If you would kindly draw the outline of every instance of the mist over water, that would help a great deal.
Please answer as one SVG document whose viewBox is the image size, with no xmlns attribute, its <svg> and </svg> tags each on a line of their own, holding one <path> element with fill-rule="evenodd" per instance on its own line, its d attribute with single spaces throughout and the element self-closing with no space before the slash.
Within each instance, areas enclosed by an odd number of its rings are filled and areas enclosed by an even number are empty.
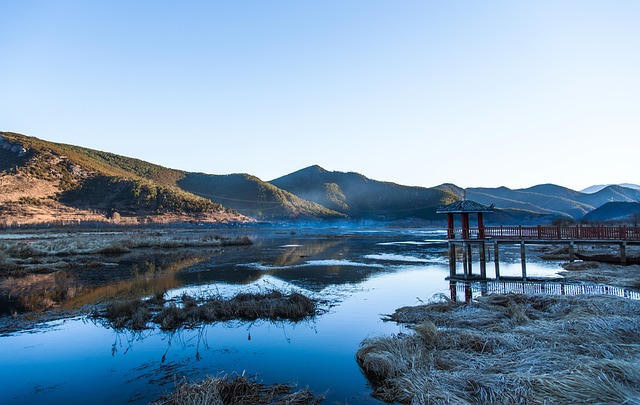
<svg viewBox="0 0 640 405">
<path fill-rule="evenodd" d="M 254 242 L 253 246 L 224 247 L 209 256 L 186 262 L 173 268 L 155 266 L 152 273 L 140 263 L 130 263 L 139 270 L 123 269 L 119 280 L 95 282 L 74 296 L 74 302 L 89 303 L 92 299 L 101 300 L 106 289 L 149 296 L 157 286 L 167 286 L 167 297 L 178 297 L 186 293 L 198 296 L 219 295 L 229 297 L 240 291 L 262 291 L 274 288 L 299 292 L 325 301 L 324 313 L 311 320 L 300 322 L 223 322 L 171 333 L 153 329 L 140 332 L 116 331 L 88 318 L 75 318 L 52 322 L 34 330 L 0 337 L 0 374 L 0 403 L 64 403 L 85 402 L 90 398 L 92 403 L 147 403 L 168 392 L 184 377 L 190 380 L 232 372 L 256 375 L 265 383 L 297 383 L 327 396 L 327 402 L 380 403 L 369 396 L 370 390 L 354 359 L 359 344 L 365 337 L 402 332 L 404 327 L 380 320 L 383 314 L 391 314 L 397 307 L 421 304 L 437 294 L 451 294 L 444 231 L 425 229 L 389 229 L 306 228 L 292 230 L 246 229 Z M 527 274 L 552 275 L 560 269 L 558 263 L 537 261 L 534 254 L 528 254 Z M 500 273 L 507 275 L 515 265 L 519 270 L 519 256 L 505 249 Z M 464 299 L 464 291 L 460 289 L 458 299 Z M 473 286 L 474 295 L 481 291 Z"/>
</svg>

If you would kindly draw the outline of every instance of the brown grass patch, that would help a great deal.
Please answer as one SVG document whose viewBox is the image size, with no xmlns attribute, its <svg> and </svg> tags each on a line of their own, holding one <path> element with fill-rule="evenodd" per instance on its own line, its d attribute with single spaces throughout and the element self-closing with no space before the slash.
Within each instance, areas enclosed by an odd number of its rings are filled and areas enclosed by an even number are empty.
<svg viewBox="0 0 640 405">
<path fill-rule="evenodd" d="M 314 316 L 319 313 L 319 305 L 318 301 L 295 292 L 287 294 L 276 290 L 258 293 L 240 293 L 228 299 L 216 297 L 199 300 L 189 296 L 182 296 L 178 302 L 174 301 L 164 305 L 164 300 L 159 300 L 158 296 L 145 300 L 135 300 L 112 303 L 108 304 L 105 311 L 96 311 L 94 316 L 101 319 L 105 319 L 109 325 L 115 328 L 127 328 L 137 330 L 146 328 L 147 322 L 151 321 L 159 326 L 163 330 L 173 330 L 183 327 L 194 327 L 199 324 L 233 320 L 242 320 L 251 321 L 261 319 L 276 321 L 290 321 L 297 322 Z"/>
<path fill-rule="evenodd" d="M 444 311 L 445 301 L 413 308 L 400 308 L 391 318 L 405 319 L 408 312 L 416 323 L 412 333 L 365 339 L 355 357 L 362 370 L 374 387 L 374 396 L 385 401 L 416 404 L 470 403 L 477 404 L 608 403 L 637 403 L 640 396 L 640 302 L 611 296 L 564 296 L 490 295 L 465 305 L 450 302 L 450 310 Z"/>
<path fill-rule="evenodd" d="M 314 396 L 309 389 L 293 391 L 295 387 L 286 384 L 264 385 L 246 377 L 232 374 L 226 376 L 208 377 L 201 381 L 193 383 L 183 381 L 178 384 L 174 392 L 155 401 L 152 405 L 193 405 L 208 404 L 215 405 L 238 404 L 269 404 L 290 405 L 317 404 L 321 402 L 323 398 Z"/>
</svg>

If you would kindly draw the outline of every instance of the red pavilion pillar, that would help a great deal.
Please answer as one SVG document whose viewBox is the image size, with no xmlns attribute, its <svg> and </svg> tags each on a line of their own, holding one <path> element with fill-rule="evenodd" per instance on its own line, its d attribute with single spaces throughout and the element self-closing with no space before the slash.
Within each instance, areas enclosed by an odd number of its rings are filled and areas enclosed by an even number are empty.
<svg viewBox="0 0 640 405">
<path fill-rule="evenodd" d="M 455 238 L 454 221 L 453 213 L 448 213 L 447 216 L 448 224 L 448 228 L 447 235 L 448 239 L 453 239 Z"/>
<path fill-rule="evenodd" d="M 478 229 L 479 235 L 477 236 L 481 239 L 484 239 L 485 237 L 485 231 L 483 221 L 483 216 L 482 212 L 479 212 L 478 215 Z"/>
<path fill-rule="evenodd" d="M 469 237 L 469 213 L 464 212 L 463 214 L 462 212 L 462 238 L 464 239 L 468 239 Z"/>
</svg>

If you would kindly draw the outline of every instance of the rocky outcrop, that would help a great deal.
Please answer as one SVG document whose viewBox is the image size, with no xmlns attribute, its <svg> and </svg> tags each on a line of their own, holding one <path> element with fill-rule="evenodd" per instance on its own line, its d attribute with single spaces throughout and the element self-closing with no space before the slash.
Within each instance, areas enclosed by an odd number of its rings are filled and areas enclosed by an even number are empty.
<svg viewBox="0 0 640 405">
<path fill-rule="evenodd" d="M 27 150 L 23 147 L 21 145 L 12 143 L 6 140 L 4 137 L 0 136 L 0 148 L 11 152 L 17 154 L 19 158 L 20 157 L 26 154 Z"/>
</svg>

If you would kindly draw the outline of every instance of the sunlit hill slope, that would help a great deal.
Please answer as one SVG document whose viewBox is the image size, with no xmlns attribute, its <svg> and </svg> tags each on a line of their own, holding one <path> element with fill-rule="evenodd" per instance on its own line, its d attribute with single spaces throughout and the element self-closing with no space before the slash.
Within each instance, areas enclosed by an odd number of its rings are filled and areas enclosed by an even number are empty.
<svg viewBox="0 0 640 405">
<path fill-rule="evenodd" d="M 97 221 L 109 220 L 127 222 L 163 222 L 177 220 L 234 221 L 246 221 L 246 218 L 209 200 L 184 191 L 175 186 L 175 182 L 185 174 L 180 171 L 166 168 L 139 160 L 75 146 L 54 143 L 13 133 L 0 133 L 0 192 L 0 219 L 6 223 Z"/>
</svg>

